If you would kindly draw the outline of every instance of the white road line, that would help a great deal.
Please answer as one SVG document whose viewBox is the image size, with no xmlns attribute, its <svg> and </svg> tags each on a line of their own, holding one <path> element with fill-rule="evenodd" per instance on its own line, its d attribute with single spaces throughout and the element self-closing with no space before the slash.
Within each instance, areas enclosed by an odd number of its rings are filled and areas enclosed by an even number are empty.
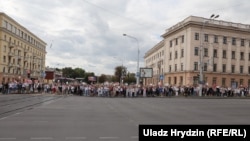
<svg viewBox="0 0 250 141">
<path fill-rule="evenodd" d="M 49 121 L 33 121 L 31 122 L 42 123 L 47 123 Z"/>
<path fill-rule="evenodd" d="M 81 140 L 88 139 L 86 137 L 66 137 L 66 140 Z"/>
<path fill-rule="evenodd" d="M 32 137 L 29 139 L 34 140 L 53 140 L 53 138 L 51 137 Z"/>
<path fill-rule="evenodd" d="M 2 117 L 4 118 L 0 118 L 0 120 L 3 120 L 9 118 L 7 117 Z"/>
<path fill-rule="evenodd" d="M 22 114 L 20 113 L 16 113 L 14 114 L 13 115 L 13 116 L 16 115 Z"/>
<path fill-rule="evenodd" d="M 9 137 L 11 138 L 0 138 L 0 140 L 16 140 L 16 138 L 15 138 Z"/>
<path fill-rule="evenodd" d="M 120 138 L 118 137 L 99 137 L 99 139 L 105 140 L 118 139 Z"/>
<path fill-rule="evenodd" d="M 131 136 L 131 139 L 138 139 L 138 136 Z"/>
</svg>

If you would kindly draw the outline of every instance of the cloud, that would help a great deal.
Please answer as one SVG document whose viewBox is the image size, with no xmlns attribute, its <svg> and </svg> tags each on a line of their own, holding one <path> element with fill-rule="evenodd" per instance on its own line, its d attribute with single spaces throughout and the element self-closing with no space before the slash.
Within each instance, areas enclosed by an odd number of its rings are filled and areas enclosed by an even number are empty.
<svg viewBox="0 0 250 141">
<path fill-rule="evenodd" d="M 212 0 L 140 0 L 73 0 L 70 1 L 66 0 L 27 0 L 23 1 L 17 0 L 6 0 L 0 2 L 0 9 L 39 37 L 46 41 L 48 45 L 47 48 L 46 65 L 54 67 L 81 67 L 88 71 L 93 71 L 97 74 L 113 74 L 115 67 L 122 64 L 127 67 L 129 72 L 135 72 L 137 63 L 137 53 L 138 47 L 136 41 L 122 35 L 125 33 L 137 38 L 139 44 L 140 56 L 140 66 L 143 67 L 144 63 L 143 57 L 145 52 L 162 40 L 161 36 L 166 29 L 181 21 L 191 15 L 205 17 L 209 18 L 211 14 L 220 14 L 219 20 L 231 21 L 232 22 L 249 24 L 250 20 L 248 14 L 250 11 L 250 3 L 246 0 L 237 1 L 233 0 L 222 0 L 218 1 Z M 49 47 L 53 39 L 53 47 Z M 115 56 L 121 59 L 114 58 Z"/>
</svg>

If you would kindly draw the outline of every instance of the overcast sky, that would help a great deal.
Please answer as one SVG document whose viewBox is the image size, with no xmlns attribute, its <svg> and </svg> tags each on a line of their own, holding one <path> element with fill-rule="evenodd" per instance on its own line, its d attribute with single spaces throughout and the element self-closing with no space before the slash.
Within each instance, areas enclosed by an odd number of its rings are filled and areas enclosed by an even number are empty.
<svg viewBox="0 0 250 141">
<path fill-rule="evenodd" d="M 139 57 L 140 63 L 140 67 L 144 67 L 144 62 L 143 58 L 146 52 L 155 45 L 162 40 L 161 36 L 166 29 L 183 20 L 189 16 L 199 16 L 209 18 L 211 14 L 220 14 L 219 20 L 227 21 L 246 24 L 250 23 L 250 0 L 0 0 L 0 11 L 4 12 L 30 31 L 45 41 L 47 44 L 46 66 L 62 68 L 65 67 L 70 67 L 74 68 L 79 67 L 89 72 L 93 72 L 97 75 L 106 74 L 114 74 L 114 68 L 122 64 L 127 67 L 129 72 L 136 72 L 137 60 L 137 54 L 138 46 L 135 39 L 123 36 L 124 33 L 134 37 L 138 40 L 140 53 Z"/>
</svg>

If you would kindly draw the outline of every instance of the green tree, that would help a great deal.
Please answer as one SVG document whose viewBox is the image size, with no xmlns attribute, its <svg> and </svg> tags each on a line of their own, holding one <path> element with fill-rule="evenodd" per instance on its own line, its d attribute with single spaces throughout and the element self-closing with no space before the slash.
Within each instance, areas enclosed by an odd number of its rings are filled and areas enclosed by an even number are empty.
<svg viewBox="0 0 250 141">
<path fill-rule="evenodd" d="M 127 84 L 136 83 L 136 80 L 135 73 L 129 73 L 129 71 L 124 79 L 124 83 L 129 83 Z"/>
<path fill-rule="evenodd" d="M 85 76 L 85 70 L 84 70 L 80 68 L 75 68 L 74 71 L 74 75 L 73 73 L 74 76 L 72 77 L 77 78 L 84 78 Z"/>
<path fill-rule="evenodd" d="M 74 72 L 72 68 L 70 67 L 66 67 L 62 69 L 62 73 L 64 77 L 73 78 L 74 74 Z"/>
<path fill-rule="evenodd" d="M 120 82 L 121 78 L 127 75 L 127 68 L 123 66 L 117 66 L 115 69 L 115 74 L 114 74 L 117 79 L 115 80 L 118 82 Z"/>
<path fill-rule="evenodd" d="M 99 77 L 98 81 L 99 79 L 99 83 L 105 83 L 103 82 L 107 81 L 107 76 L 104 74 L 103 74 Z"/>
</svg>

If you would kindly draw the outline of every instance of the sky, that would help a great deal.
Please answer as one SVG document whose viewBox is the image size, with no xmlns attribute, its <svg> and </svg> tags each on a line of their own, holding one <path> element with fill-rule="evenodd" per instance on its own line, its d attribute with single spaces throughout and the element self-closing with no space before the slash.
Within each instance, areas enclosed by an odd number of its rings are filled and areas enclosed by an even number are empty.
<svg viewBox="0 0 250 141">
<path fill-rule="evenodd" d="M 250 23 L 250 0 L 156 0 L 0 0 L 0 12 L 3 12 L 11 17 L 20 24 L 36 35 L 47 43 L 46 66 L 61 68 L 68 67 L 77 68 L 81 68 L 88 72 L 93 72 L 97 75 L 106 74 L 113 75 L 116 66 L 125 66 L 129 72 L 136 74 L 138 57 L 138 49 L 139 51 L 139 67 L 144 67 L 144 56 L 147 51 L 164 39 L 160 36 L 165 33 L 165 30 L 190 16 L 196 16 L 208 18 L 213 14 L 220 15 L 217 19 L 230 22 L 248 24 Z M 130 36 L 122 36 L 126 34 Z"/>
</svg>

